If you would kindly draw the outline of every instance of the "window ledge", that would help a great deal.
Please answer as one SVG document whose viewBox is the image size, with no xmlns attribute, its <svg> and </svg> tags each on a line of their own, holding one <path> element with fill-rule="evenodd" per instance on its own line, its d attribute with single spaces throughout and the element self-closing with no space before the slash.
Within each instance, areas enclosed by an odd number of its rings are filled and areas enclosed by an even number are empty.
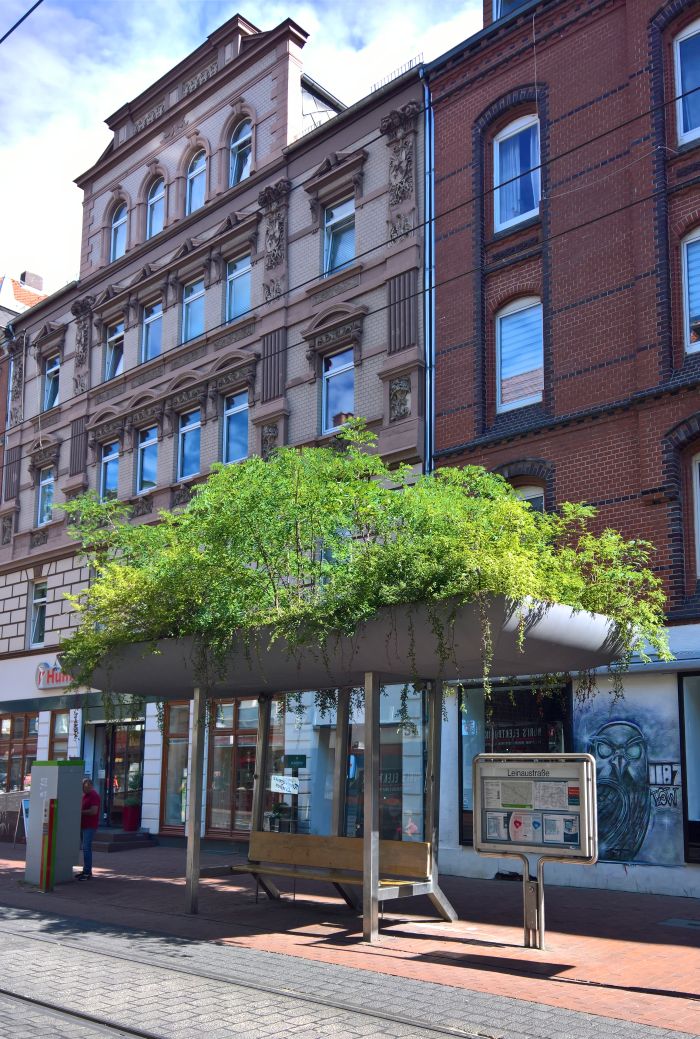
<svg viewBox="0 0 700 1039">
<path fill-rule="evenodd" d="M 541 210 L 539 213 L 512 225 L 494 232 L 487 241 L 487 245 L 493 242 L 501 242 L 505 239 L 522 231 L 541 224 L 542 220 Z"/>
<path fill-rule="evenodd" d="M 329 295 L 341 290 L 347 280 L 355 279 L 352 288 L 359 283 L 359 279 L 364 265 L 360 263 L 354 263 L 333 274 L 319 276 L 319 281 L 305 290 L 307 296 L 312 297 L 324 292 L 324 290 L 330 290 Z"/>
</svg>

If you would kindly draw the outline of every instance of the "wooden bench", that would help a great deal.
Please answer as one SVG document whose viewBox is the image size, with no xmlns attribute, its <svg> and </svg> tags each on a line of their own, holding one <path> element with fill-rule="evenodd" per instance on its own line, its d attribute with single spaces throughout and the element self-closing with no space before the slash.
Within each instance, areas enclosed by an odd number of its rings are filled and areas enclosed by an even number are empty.
<svg viewBox="0 0 700 1039">
<path fill-rule="evenodd" d="M 363 841 L 359 838 L 290 834 L 256 831 L 251 833 L 247 862 L 228 867 L 232 873 L 252 873 L 270 898 L 279 898 L 279 893 L 274 884 L 267 881 L 267 877 L 280 877 L 328 881 L 333 884 L 349 905 L 356 909 L 358 900 L 347 893 L 345 887 L 361 886 L 363 878 Z M 426 842 L 379 840 L 379 901 L 415 894 L 427 894 L 432 890 L 431 875 L 431 845 Z"/>
</svg>

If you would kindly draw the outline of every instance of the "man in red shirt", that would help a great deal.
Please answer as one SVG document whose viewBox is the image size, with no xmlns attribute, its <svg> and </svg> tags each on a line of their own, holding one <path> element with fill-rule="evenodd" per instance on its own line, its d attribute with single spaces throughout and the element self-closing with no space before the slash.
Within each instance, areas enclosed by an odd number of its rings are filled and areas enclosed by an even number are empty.
<svg viewBox="0 0 700 1039">
<path fill-rule="evenodd" d="M 94 836 L 99 824 L 100 798 L 94 788 L 91 779 L 85 778 L 82 785 L 83 791 L 81 817 L 81 842 L 83 853 L 83 871 L 76 875 L 76 879 L 81 880 L 92 878 L 92 845 Z"/>
</svg>

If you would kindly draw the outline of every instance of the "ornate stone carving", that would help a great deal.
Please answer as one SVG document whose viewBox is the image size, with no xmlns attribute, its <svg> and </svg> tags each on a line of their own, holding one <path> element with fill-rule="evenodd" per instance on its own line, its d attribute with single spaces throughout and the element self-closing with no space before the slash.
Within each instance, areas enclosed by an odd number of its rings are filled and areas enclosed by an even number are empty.
<svg viewBox="0 0 700 1039">
<path fill-rule="evenodd" d="M 291 182 L 287 179 L 282 179 L 261 191 L 258 197 L 258 203 L 263 211 L 266 218 L 265 241 L 265 266 L 266 270 L 272 270 L 284 264 L 286 260 L 287 232 L 287 211 L 288 197 L 291 190 Z"/>
<path fill-rule="evenodd" d="M 391 207 L 397 207 L 414 196 L 415 134 L 420 105 L 412 100 L 400 109 L 393 111 L 380 122 L 380 132 L 387 137 L 387 144 L 391 151 L 389 167 L 389 203 Z"/>
<path fill-rule="evenodd" d="M 253 390 L 255 384 L 256 360 L 248 363 L 221 374 L 212 379 L 209 384 L 209 396 L 212 401 L 223 391 L 235 385 L 243 385 L 247 386 L 249 390 Z"/>
<path fill-rule="evenodd" d="M 76 300 L 71 307 L 71 311 L 76 320 L 75 347 L 74 366 L 76 370 L 83 368 L 87 363 L 90 345 L 92 314 L 95 298 L 91 294 L 80 300 Z"/>
<path fill-rule="evenodd" d="M 142 373 L 131 378 L 129 384 L 130 388 L 135 388 L 153 380 L 165 373 L 165 366 L 161 364 Z"/>
<path fill-rule="evenodd" d="M 355 274 L 348 278 L 330 285 L 320 291 L 313 293 L 313 299 L 314 305 L 358 286 L 360 278 L 359 274 Z"/>
<path fill-rule="evenodd" d="M 380 132 L 391 140 L 395 138 L 416 130 L 418 118 L 420 111 L 420 104 L 416 101 L 410 101 L 400 109 L 393 110 L 380 121 Z"/>
<path fill-rule="evenodd" d="M 181 90 L 181 96 L 184 97 L 192 93 L 216 74 L 218 70 L 218 61 L 214 60 L 209 65 L 202 69 L 192 77 L 182 83 Z"/>
<path fill-rule="evenodd" d="M 389 418 L 390 422 L 395 422 L 410 416 L 411 412 L 411 381 L 409 376 L 402 376 L 391 380 L 389 384 Z"/>
<path fill-rule="evenodd" d="M 198 347 L 175 358 L 170 364 L 170 370 L 172 371 L 191 363 L 205 355 L 207 350 L 206 344 L 203 344 Z"/>
<path fill-rule="evenodd" d="M 139 517 L 151 514 L 153 510 L 153 499 L 149 496 L 144 496 L 136 499 L 131 507 L 131 517 Z"/>
<path fill-rule="evenodd" d="M 192 497 L 193 489 L 190 485 L 180 485 L 171 491 L 171 508 L 188 504 Z"/>
<path fill-rule="evenodd" d="M 39 469 L 44 468 L 50 465 L 57 466 L 60 452 L 60 443 L 55 443 L 40 448 L 33 451 L 30 456 L 30 467 L 34 469 Z"/>
<path fill-rule="evenodd" d="M 11 543 L 14 531 L 14 515 L 11 514 L 3 516 L 0 531 L 0 544 L 7 545 Z"/>
<path fill-rule="evenodd" d="M 388 221 L 389 237 L 391 244 L 395 244 L 402 239 L 413 235 L 414 230 L 412 217 L 406 214 L 399 214 L 393 220 Z"/>
<path fill-rule="evenodd" d="M 137 427 L 142 425 L 150 420 L 156 420 L 158 423 L 162 418 L 164 405 L 162 401 L 158 401 L 153 403 L 145 405 L 130 414 L 128 421 L 132 427 Z"/>
<path fill-rule="evenodd" d="M 255 322 L 251 321 L 242 326 L 234 329 L 214 342 L 215 349 L 219 350 L 234 343 L 250 336 L 255 332 Z"/>
<path fill-rule="evenodd" d="M 166 142 L 172 140 L 178 132 L 184 129 L 187 124 L 186 120 L 184 117 L 172 123 L 162 134 L 162 142 Z"/>
<path fill-rule="evenodd" d="M 15 425 L 22 422 L 23 416 L 23 393 L 24 371 L 24 353 L 18 349 L 13 354 L 13 360 L 12 379 L 10 393 L 10 408 L 9 425 Z"/>
<path fill-rule="evenodd" d="M 268 281 L 263 283 L 264 299 L 265 302 L 269 302 L 282 296 L 284 290 L 280 280 L 273 278 Z"/>
<path fill-rule="evenodd" d="M 88 377 L 87 373 L 81 373 L 79 374 L 75 374 L 73 378 L 73 392 L 74 396 L 80 395 L 88 390 Z"/>
<path fill-rule="evenodd" d="M 278 445 L 279 431 L 278 424 L 266 424 L 262 426 L 261 433 L 261 455 L 263 460 L 267 460 Z"/>
<path fill-rule="evenodd" d="M 101 423 L 92 430 L 92 439 L 96 442 L 104 442 L 108 440 L 115 439 L 121 440 L 124 430 L 124 419 L 120 417 Z"/>
<path fill-rule="evenodd" d="M 342 341 L 361 339 L 363 328 L 363 316 L 358 316 L 327 330 L 323 330 L 307 339 L 312 349 L 318 351 L 324 351 Z"/>
<path fill-rule="evenodd" d="M 40 530 L 35 530 L 30 533 L 30 548 L 35 548 L 44 545 L 48 542 L 48 530 L 44 529 Z"/>
<path fill-rule="evenodd" d="M 136 120 L 134 124 L 137 133 L 141 131 L 153 123 L 163 115 L 165 111 L 165 103 L 161 102 L 155 106 L 147 113 L 142 117 Z"/>
</svg>

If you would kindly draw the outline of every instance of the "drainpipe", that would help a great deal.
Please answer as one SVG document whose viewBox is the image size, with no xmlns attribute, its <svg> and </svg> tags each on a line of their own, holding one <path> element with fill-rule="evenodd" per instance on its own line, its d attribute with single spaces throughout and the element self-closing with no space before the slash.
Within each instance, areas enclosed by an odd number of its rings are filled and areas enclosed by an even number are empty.
<svg viewBox="0 0 700 1039">
<path fill-rule="evenodd" d="M 424 450 L 424 470 L 427 474 L 433 471 L 434 465 L 435 392 L 434 379 L 435 357 L 434 218 L 434 133 L 431 91 L 423 66 L 418 73 L 423 82 L 424 100 L 424 177 L 425 181 L 424 198 L 424 257 L 423 290 L 425 368 L 425 427 Z"/>
</svg>

